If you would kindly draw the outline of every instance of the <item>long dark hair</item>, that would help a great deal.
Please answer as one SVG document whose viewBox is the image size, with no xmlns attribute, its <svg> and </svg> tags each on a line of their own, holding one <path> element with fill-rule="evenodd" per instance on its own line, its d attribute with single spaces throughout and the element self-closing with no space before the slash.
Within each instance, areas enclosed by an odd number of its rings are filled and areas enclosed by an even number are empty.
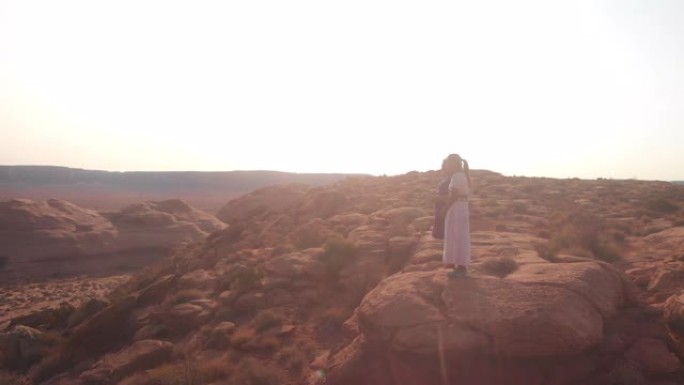
<svg viewBox="0 0 684 385">
<path fill-rule="evenodd" d="M 458 165 L 458 169 L 459 168 L 464 171 L 465 175 L 466 175 L 469 187 L 471 187 L 471 180 L 469 170 L 469 164 L 467 160 L 463 158 L 458 154 L 451 154 L 445 158 L 442 163 L 442 171 L 445 175 L 450 177 L 454 173 L 452 165 Z"/>
</svg>

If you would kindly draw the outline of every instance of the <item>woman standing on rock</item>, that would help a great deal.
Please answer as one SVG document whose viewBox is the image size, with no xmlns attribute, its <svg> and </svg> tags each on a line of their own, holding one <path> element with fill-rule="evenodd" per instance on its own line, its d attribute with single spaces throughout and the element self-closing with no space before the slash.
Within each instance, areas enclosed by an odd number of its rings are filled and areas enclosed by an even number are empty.
<svg viewBox="0 0 684 385">
<path fill-rule="evenodd" d="M 457 154 L 451 154 L 442 162 L 442 172 L 445 177 L 440 186 L 446 193 L 443 198 L 445 214 L 444 219 L 444 235 L 443 264 L 453 269 L 447 276 L 454 278 L 466 275 L 467 267 L 471 260 L 470 241 L 470 231 L 468 197 L 470 195 L 471 185 L 468 162 Z"/>
</svg>

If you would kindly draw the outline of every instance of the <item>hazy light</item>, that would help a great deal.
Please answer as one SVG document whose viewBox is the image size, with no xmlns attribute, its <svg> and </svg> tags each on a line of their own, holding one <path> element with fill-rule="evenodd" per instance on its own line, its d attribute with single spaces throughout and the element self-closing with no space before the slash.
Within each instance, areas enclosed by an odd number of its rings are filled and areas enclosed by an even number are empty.
<svg viewBox="0 0 684 385">
<path fill-rule="evenodd" d="M 49 164 L 112 170 L 189 170 L 270 169 L 305 172 L 362 172 L 392 174 L 437 168 L 446 154 L 459 151 L 476 168 L 486 168 L 506 174 L 657 179 L 684 179 L 684 153 L 678 148 L 684 140 L 683 120 L 684 78 L 681 74 L 684 5 L 676 1 L 520 1 L 344 1 L 201 1 L 0 1 L 0 164 Z"/>
</svg>

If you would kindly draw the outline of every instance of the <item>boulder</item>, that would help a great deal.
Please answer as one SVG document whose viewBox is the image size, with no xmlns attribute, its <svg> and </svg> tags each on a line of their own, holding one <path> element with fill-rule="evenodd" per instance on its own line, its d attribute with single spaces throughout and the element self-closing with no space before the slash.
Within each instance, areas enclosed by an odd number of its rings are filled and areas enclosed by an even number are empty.
<svg viewBox="0 0 684 385">
<path fill-rule="evenodd" d="M 171 293 L 174 289 L 177 281 L 176 276 L 172 274 L 168 274 L 161 277 L 144 287 L 134 293 L 134 296 L 137 300 L 137 305 L 140 306 L 159 303 Z"/>
<path fill-rule="evenodd" d="M 623 289 L 623 276 L 609 264 L 595 261 L 562 264 L 540 263 L 523 264 L 514 272 L 506 277 L 511 280 L 529 285 L 536 285 L 560 287 L 582 297 L 598 310 L 605 320 L 612 318 L 617 312 L 619 307 L 623 305 L 626 299 Z"/>
<path fill-rule="evenodd" d="M 165 324 L 169 330 L 176 334 L 182 334 L 202 326 L 210 320 L 212 316 L 212 310 L 205 307 L 200 304 L 188 303 L 173 306 L 173 307 L 167 311 L 161 312 L 154 317 Z"/>
<path fill-rule="evenodd" d="M 202 268 L 182 275 L 178 280 L 178 284 L 180 288 L 186 288 L 184 289 L 193 288 L 193 289 L 197 288 L 201 289 L 210 288 L 214 286 L 216 279 L 217 278 Z"/>
<path fill-rule="evenodd" d="M 679 294 L 671 296 L 665 303 L 664 314 L 665 321 L 670 335 L 677 345 L 680 355 L 684 356 L 684 291 L 681 291 Z"/>
<path fill-rule="evenodd" d="M 46 345 L 43 332 L 27 326 L 17 325 L 12 328 L 8 331 L 0 334 L 0 367 L 12 369 L 24 369 L 37 361 L 44 353 L 44 349 Z"/>
<path fill-rule="evenodd" d="M 424 209 L 416 207 L 398 207 L 400 208 L 395 208 L 384 211 L 378 214 L 390 221 L 390 223 L 398 223 L 409 224 L 413 222 L 413 221 L 426 215 L 426 213 Z"/>
<path fill-rule="evenodd" d="M 434 355 L 439 341 L 445 350 L 467 354 L 475 352 L 511 357 L 555 356 L 576 354 L 600 343 L 603 337 L 604 318 L 610 318 L 622 302 L 622 284 L 616 272 L 598 262 L 566 264 L 547 264 L 543 270 L 530 263 L 530 269 L 515 273 L 504 279 L 482 276 L 472 276 L 459 280 L 448 280 L 444 271 L 402 273 L 387 278 L 365 297 L 359 308 L 359 324 L 366 340 L 382 343 L 397 351 Z"/>
</svg>

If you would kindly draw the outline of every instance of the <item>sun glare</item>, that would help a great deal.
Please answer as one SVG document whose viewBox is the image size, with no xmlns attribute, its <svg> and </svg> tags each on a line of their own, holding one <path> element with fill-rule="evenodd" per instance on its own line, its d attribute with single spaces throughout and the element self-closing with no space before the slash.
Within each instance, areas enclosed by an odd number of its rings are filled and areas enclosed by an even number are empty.
<svg viewBox="0 0 684 385">
<path fill-rule="evenodd" d="M 594 177 L 597 169 L 615 176 L 630 177 L 640 165 L 630 163 L 629 155 L 653 132 L 674 132 L 682 120 L 673 102 L 682 96 L 680 89 L 663 95 L 663 78 L 652 60 L 663 60 L 680 39 L 659 40 L 652 57 L 644 54 L 645 44 L 664 35 L 656 29 L 638 35 L 647 22 L 612 5 L 591 2 L 559 3 L 528 1 L 513 4 L 509 2 L 431 3 L 374 1 L 327 4 L 311 1 L 252 3 L 217 2 L 195 3 L 146 1 L 106 3 L 87 1 L 6 1 L 0 16 L 0 78 L 2 82 L 0 116 L 7 139 L 0 163 L 44 163 L 108 169 L 281 169 L 291 171 L 396 173 L 437 168 L 444 155 L 459 151 L 473 160 L 473 165 L 509 174 Z M 680 151 L 676 156 L 664 142 L 663 150 L 681 160 Z M 661 175 L 645 168 L 638 175 Z M 29 146 L 41 151 L 18 151 Z M 673 84 L 683 84 L 678 74 Z"/>
</svg>

